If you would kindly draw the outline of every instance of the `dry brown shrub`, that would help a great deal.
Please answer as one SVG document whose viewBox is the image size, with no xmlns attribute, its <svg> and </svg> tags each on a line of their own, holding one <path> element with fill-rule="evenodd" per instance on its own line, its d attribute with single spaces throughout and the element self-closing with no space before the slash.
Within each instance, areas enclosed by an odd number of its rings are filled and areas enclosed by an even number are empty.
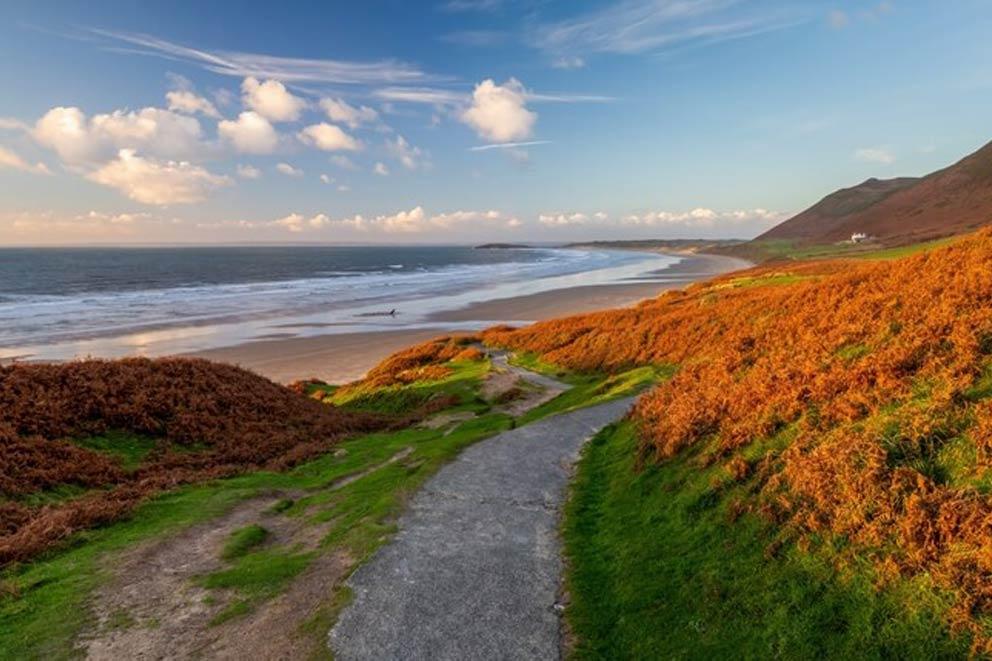
<svg viewBox="0 0 992 661">
<path fill-rule="evenodd" d="M 367 373 L 366 377 L 357 383 L 379 387 L 406 382 L 416 371 L 429 366 L 435 368 L 453 359 L 464 350 L 463 338 L 440 338 L 414 346 L 391 355 Z"/>
<path fill-rule="evenodd" d="M 469 347 L 464 349 L 453 357 L 452 360 L 454 361 L 475 362 L 480 361 L 486 358 L 486 354 L 477 347 Z"/>
</svg>

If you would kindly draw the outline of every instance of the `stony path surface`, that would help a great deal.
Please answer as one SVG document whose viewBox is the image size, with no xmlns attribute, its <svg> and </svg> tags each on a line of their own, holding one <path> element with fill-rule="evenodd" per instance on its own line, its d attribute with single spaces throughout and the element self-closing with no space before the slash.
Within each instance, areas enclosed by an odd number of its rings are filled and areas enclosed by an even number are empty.
<svg viewBox="0 0 992 661">
<path fill-rule="evenodd" d="M 570 470 L 584 442 L 601 428 L 623 416 L 633 402 L 632 397 L 601 405 L 553 416 L 475 444 L 438 472 L 415 497 L 399 523 L 399 535 L 348 580 L 356 596 L 331 633 L 329 642 L 337 659 L 557 659 L 560 651 L 560 621 L 556 607 L 562 570 L 557 526 Z"/>
</svg>

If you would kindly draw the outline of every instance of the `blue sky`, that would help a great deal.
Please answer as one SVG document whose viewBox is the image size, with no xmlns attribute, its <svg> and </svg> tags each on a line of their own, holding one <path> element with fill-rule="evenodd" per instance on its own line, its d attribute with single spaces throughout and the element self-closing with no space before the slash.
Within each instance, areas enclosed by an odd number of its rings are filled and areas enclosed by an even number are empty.
<svg viewBox="0 0 992 661">
<path fill-rule="evenodd" d="M 919 1 L 624 0 L 617 2 L 530 0 L 454 0 L 345 3 L 193 3 L 53 3 L 8 1 L 0 9 L 0 212 L 0 243 L 301 242 L 411 243 L 666 237 L 750 237 L 835 189 L 872 177 L 921 174 L 948 164 L 992 139 L 992 8 L 987 0 Z"/>
</svg>

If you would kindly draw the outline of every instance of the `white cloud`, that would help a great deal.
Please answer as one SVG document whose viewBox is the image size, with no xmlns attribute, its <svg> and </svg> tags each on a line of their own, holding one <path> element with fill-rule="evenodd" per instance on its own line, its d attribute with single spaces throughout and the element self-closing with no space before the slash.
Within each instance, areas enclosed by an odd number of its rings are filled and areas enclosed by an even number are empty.
<svg viewBox="0 0 992 661">
<path fill-rule="evenodd" d="M 293 177 L 300 177 L 304 175 L 304 171 L 284 162 L 280 162 L 275 166 L 277 171 L 285 175 Z"/>
<path fill-rule="evenodd" d="M 497 210 L 489 210 L 487 211 L 458 211 L 438 214 L 431 217 L 428 222 L 433 226 L 444 229 L 448 229 L 465 224 L 472 224 L 477 225 L 486 223 L 500 225 L 509 228 L 517 228 L 522 224 L 517 217 L 505 214 Z"/>
<path fill-rule="evenodd" d="M 194 92 L 190 90 L 172 90 L 166 93 L 166 98 L 169 110 L 192 115 L 198 112 L 212 118 L 220 118 L 220 114 L 212 103 L 204 97 L 199 96 Z"/>
<path fill-rule="evenodd" d="M 135 149 L 156 157 L 171 158 L 186 158 L 202 155 L 207 149 L 201 139 L 201 128 L 197 119 L 162 109 L 149 107 L 136 112 L 120 110 L 87 118 L 83 111 L 76 107 L 54 107 L 36 122 L 32 134 L 39 143 L 54 150 L 65 163 L 76 165 L 104 161 L 121 149 Z"/>
<path fill-rule="evenodd" d="M 570 56 L 561 56 L 552 61 L 551 66 L 554 68 L 567 70 L 584 68 L 587 62 L 581 57 L 572 55 Z"/>
<path fill-rule="evenodd" d="M 213 190 L 232 183 L 228 177 L 215 175 L 201 167 L 185 162 L 160 162 L 139 156 L 131 149 L 121 149 L 117 158 L 87 175 L 91 181 L 116 189 L 135 201 L 153 205 L 185 204 L 202 201 Z"/>
<path fill-rule="evenodd" d="M 5 168 L 10 168 L 30 173 L 39 174 L 50 175 L 51 173 L 47 166 L 41 162 L 34 164 L 27 162 L 18 154 L 0 145 L 0 169 Z"/>
<path fill-rule="evenodd" d="M 394 60 L 366 61 L 351 61 L 272 56 L 266 54 L 211 50 L 185 46 L 145 34 L 107 30 L 92 30 L 93 34 L 132 45 L 140 52 L 169 59 L 195 63 L 212 72 L 224 75 L 297 82 L 360 85 L 399 85 L 420 84 L 445 81 L 448 77 L 426 73 L 411 65 Z"/>
<path fill-rule="evenodd" d="M 245 105 L 270 121 L 277 122 L 295 121 L 300 115 L 306 104 L 304 100 L 291 94 L 282 83 L 277 80 L 268 80 L 261 82 L 253 77 L 246 77 L 242 84 L 242 98 Z"/>
<path fill-rule="evenodd" d="M 414 233 L 422 231 L 426 219 L 426 215 L 422 207 L 418 206 L 408 211 L 401 211 L 392 215 L 381 215 L 368 220 L 359 215 L 352 218 L 340 221 L 344 224 L 359 230 L 365 231 L 371 229 L 377 229 L 389 233 Z"/>
<path fill-rule="evenodd" d="M 541 140 L 537 141 L 515 142 L 491 144 L 474 146 L 469 148 L 469 151 L 487 151 L 499 149 L 510 149 L 510 150 L 542 145 L 551 144 L 551 141 L 545 140 Z"/>
<path fill-rule="evenodd" d="M 212 230 L 223 229 L 254 229 L 263 227 L 266 223 L 260 223 L 241 219 L 243 220 L 226 220 L 196 223 L 195 227 L 198 229 Z"/>
<path fill-rule="evenodd" d="M 786 218 L 787 214 L 771 211 L 761 208 L 745 210 L 719 211 L 704 207 L 700 207 L 687 211 L 676 212 L 670 211 L 651 211 L 623 216 L 618 222 L 623 226 L 662 227 L 679 227 L 691 229 L 701 229 L 723 227 L 735 227 L 748 224 L 764 227 L 780 222 Z M 590 214 L 579 212 L 557 212 L 540 214 L 537 221 L 548 227 L 603 226 L 617 227 L 615 223 L 611 223 L 609 214 L 601 211 Z"/>
<path fill-rule="evenodd" d="M 562 226 L 583 224 L 590 219 L 585 213 L 551 213 L 549 214 L 540 214 L 538 219 L 541 224 L 548 226 Z"/>
<path fill-rule="evenodd" d="M 306 144 L 314 146 L 324 151 L 356 151 L 362 148 L 361 143 L 337 126 L 324 122 L 308 126 L 297 134 L 299 139 Z"/>
<path fill-rule="evenodd" d="M 389 176 L 389 171 L 386 165 L 381 162 L 376 162 L 373 168 L 374 173 L 380 176 Z"/>
<path fill-rule="evenodd" d="M 278 135 L 273 127 L 266 118 L 253 111 L 240 112 L 237 120 L 222 120 L 218 125 L 218 132 L 221 138 L 233 145 L 236 150 L 243 153 L 260 154 L 268 154 L 274 152 L 278 144 Z"/>
<path fill-rule="evenodd" d="M 354 107 L 340 99 L 324 98 L 320 102 L 320 106 L 331 121 L 344 124 L 353 130 L 364 124 L 375 122 L 378 118 L 378 114 L 374 109 L 367 106 Z"/>
<path fill-rule="evenodd" d="M 719 212 L 709 208 L 701 207 L 686 212 L 654 211 L 624 216 L 620 221 L 626 225 L 655 226 L 679 226 L 691 228 L 710 228 L 720 226 L 740 225 L 749 223 L 770 226 L 785 219 L 786 214 L 771 211 L 761 208 L 746 210 L 738 210 Z"/>
<path fill-rule="evenodd" d="M 390 214 L 367 217 L 360 214 L 354 216 L 336 219 L 323 214 L 318 214 L 308 218 L 302 214 L 293 213 L 268 223 L 246 223 L 241 227 L 277 226 L 294 233 L 332 228 L 339 228 L 347 231 L 364 233 L 377 232 L 388 234 L 409 234 L 441 232 L 467 226 L 476 228 L 483 225 L 491 228 L 504 229 L 512 229 L 520 226 L 519 219 L 496 210 L 480 211 L 458 211 L 429 215 L 420 205 L 412 209 Z"/>
<path fill-rule="evenodd" d="M 491 79 L 484 80 L 474 88 L 472 105 L 461 114 L 461 120 L 473 128 L 482 139 L 494 143 L 500 143 L 524 140 L 530 137 L 538 115 L 525 107 L 525 92 L 521 83 L 512 78 L 502 85 L 498 85 Z"/>
<path fill-rule="evenodd" d="M 31 128 L 27 123 L 12 117 L 4 117 L 0 116 L 0 130 L 19 131 L 30 132 Z"/>
<path fill-rule="evenodd" d="M 651 51 L 682 44 L 704 44 L 757 35 L 793 26 L 808 19 L 806 7 L 782 6 L 766 3 L 743 3 L 726 0 L 622 0 L 555 22 L 535 25 L 530 31 L 528 40 L 560 61 L 564 58 L 584 59 L 583 55 L 590 53 L 612 53 L 627 54 Z"/>
<path fill-rule="evenodd" d="M 351 189 L 351 187 L 347 185 L 343 184 L 342 184 L 338 186 L 337 190 L 340 192 L 349 192 Z"/>
<path fill-rule="evenodd" d="M 334 182 L 333 178 L 326 174 L 321 174 L 319 178 L 321 182 L 328 185 L 333 183 Z"/>
<path fill-rule="evenodd" d="M 250 165 L 243 165 L 239 164 L 237 167 L 237 172 L 238 176 L 244 179 L 257 179 L 261 177 L 262 173 L 258 168 Z"/>
<path fill-rule="evenodd" d="M 335 155 L 330 157 L 330 162 L 338 167 L 348 170 L 357 170 L 357 166 L 351 159 L 344 155 Z"/>
<path fill-rule="evenodd" d="M 539 93 L 526 91 L 524 96 L 527 102 L 544 103 L 610 103 L 616 101 L 616 97 L 600 95 L 565 93 Z"/>
<path fill-rule="evenodd" d="M 119 213 L 115 214 L 93 211 L 79 214 L 67 215 L 52 211 L 35 211 L 33 212 L 0 212 L 0 239 L 11 242 L 18 241 L 36 244 L 58 244 L 74 240 L 93 240 L 111 238 L 119 239 L 133 236 L 138 232 L 147 230 L 150 224 L 162 221 L 145 213 Z"/>
<path fill-rule="evenodd" d="M 429 104 L 437 106 L 446 106 L 464 103 L 468 97 L 466 94 L 445 89 L 404 87 L 387 87 L 375 91 L 372 95 L 387 101 Z"/>
<path fill-rule="evenodd" d="M 886 164 L 891 164 L 895 162 L 896 158 L 889 150 L 883 147 L 871 147 L 867 148 L 860 148 L 855 151 L 854 156 L 856 160 L 867 162 Z"/>
<path fill-rule="evenodd" d="M 220 114 L 212 103 L 198 94 L 193 89 L 193 84 L 186 78 L 175 73 L 167 75 L 172 82 L 172 88 L 165 95 L 165 99 L 169 104 L 169 110 L 195 116 L 198 112 L 215 119 L 220 119 Z"/>
<path fill-rule="evenodd" d="M 401 233 L 405 234 L 443 231 L 466 225 L 478 226 L 484 224 L 490 227 L 507 228 L 511 229 L 521 226 L 519 219 L 496 210 L 482 211 L 456 211 L 428 216 L 420 205 L 411 210 L 368 218 L 359 215 L 336 222 L 351 229 L 364 232 L 371 231 L 380 231 L 386 233 Z"/>
<path fill-rule="evenodd" d="M 324 214 L 318 214 L 309 218 L 297 213 L 293 213 L 272 222 L 274 224 L 284 228 L 293 233 L 300 233 L 307 229 L 321 229 L 330 225 L 331 221 L 329 217 Z"/>
<path fill-rule="evenodd" d="M 385 145 L 388 152 L 408 170 L 415 170 L 419 168 L 427 166 L 426 158 L 423 150 L 410 144 L 403 136 L 398 135 L 393 139 L 386 139 Z"/>
</svg>

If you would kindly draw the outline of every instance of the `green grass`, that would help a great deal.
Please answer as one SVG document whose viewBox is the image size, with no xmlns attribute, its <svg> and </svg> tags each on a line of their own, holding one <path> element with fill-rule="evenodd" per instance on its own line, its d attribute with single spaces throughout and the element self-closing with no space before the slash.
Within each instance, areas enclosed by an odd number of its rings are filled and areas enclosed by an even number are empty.
<svg viewBox="0 0 992 661">
<path fill-rule="evenodd" d="M 792 283 L 814 279 L 812 276 L 804 276 L 786 273 L 772 273 L 754 277 L 744 277 L 734 278 L 730 280 L 713 285 L 711 288 L 716 290 L 729 288 L 736 289 L 754 288 L 754 287 L 787 285 Z"/>
<path fill-rule="evenodd" d="M 542 360 L 538 354 L 527 352 L 516 352 L 511 355 L 508 362 L 513 365 L 547 376 L 568 382 L 569 378 L 575 376 L 567 370 L 551 363 Z"/>
<path fill-rule="evenodd" d="M 836 350 L 835 355 L 843 361 L 848 363 L 853 362 L 871 353 L 871 348 L 864 344 L 857 343 L 853 344 L 848 344 Z"/>
<path fill-rule="evenodd" d="M 603 375 L 599 374 L 587 375 L 559 373 L 557 377 L 570 384 L 572 388 L 553 399 L 523 414 L 518 420 L 518 424 L 526 424 L 550 415 L 602 403 L 637 393 L 652 385 L 671 377 L 676 369 L 672 366 L 647 366 L 632 369 L 615 375 Z"/>
<path fill-rule="evenodd" d="M 279 500 L 268 509 L 268 513 L 275 514 L 281 514 L 293 507 L 294 503 L 292 499 L 285 498 Z"/>
<path fill-rule="evenodd" d="M 478 397 L 481 381 L 492 368 L 489 360 L 448 362 L 446 366 L 452 368 L 452 373 L 443 379 L 431 381 L 422 381 L 385 387 L 374 387 L 342 390 L 328 386 L 326 401 L 350 410 L 392 414 L 400 414 L 408 412 L 438 396 L 447 395 L 456 395 L 462 403 L 461 408 L 451 410 L 471 410 L 483 413 L 488 406 Z"/>
<path fill-rule="evenodd" d="M 920 253 L 926 252 L 949 245 L 960 239 L 957 235 L 940 239 L 891 248 L 868 251 L 862 254 L 854 255 L 860 259 L 879 260 L 888 260 L 897 259 Z"/>
<path fill-rule="evenodd" d="M 263 527 L 257 524 L 253 524 L 235 531 L 231 535 L 222 552 L 222 558 L 226 560 L 231 560 L 239 558 L 243 556 L 250 551 L 263 544 L 269 537 L 269 531 Z"/>
<path fill-rule="evenodd" d="M 578 640 L 574 656 L 581 659 L 699 658 L 796 658 L 923 659 L 968 657 L 969 641 L 966 636 L 952 637 L 940 617 L 950 600 L 923 577 L 876 591 L 870 566 L 857 566 L 843 574 L 837 571 L 824 553 L 803 553 L 786 543 L 774 558 L 765 554 L 776 533 L 750 514 L 730 523 L 728 503 L 748 487 L 730 483 L 722 467 L 702 469 L 690 454 L 636 472 L 637 442 L 631 425 L 627 423 L 602 431 L 585 449 L 565 515 L 564 534 L 569 566 L 567 585 L 573 599 L 565 615 Z"/>
<path fill-rule="evenodd" d="M 284 549 L 269 549 L 248 553 L 248 549 L 243 549 L 232 566 L 223 570 L 201 577 L 198 582 L 207 589 L 233 590 L 237 591 L 238 597 L 216 616 L 212 623 L 217 624 L 248 613 L 255 604 L 277 594 L 308 566 L 315 554 L 309 553 L 297 553 Z"/>
<path fill-rule="evenodd" d="M 157 445 L 158 441 L 155 439 L 122 432 L 109 432 L 102 435 L 80 439 L 73 442 L 85 448 L 109 455 L 119 460 L 122 467 L 127 470 L 132 470 L 137 468 Z"/>
<path fill-rule="evenodd" d="M 875 260 L 895 259 L 935 249 L 952 243 L 961 237 L 948 237 L 891 248 L 879 248 L 875 243 L 843 243 L 808 245 L 789 240 L 773 240 L 757 241 L 746 244 L 736 249 L 744 256 L 755 261 L 786 260 L 805 260 L 839 258 L 851 258 Z"/>
</svg>

